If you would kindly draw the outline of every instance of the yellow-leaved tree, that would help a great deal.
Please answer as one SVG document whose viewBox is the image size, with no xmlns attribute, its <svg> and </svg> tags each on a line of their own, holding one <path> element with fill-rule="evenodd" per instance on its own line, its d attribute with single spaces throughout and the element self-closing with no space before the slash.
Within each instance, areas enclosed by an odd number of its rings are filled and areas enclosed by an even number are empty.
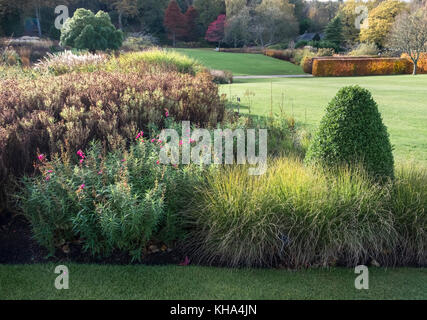
<svg viewBox="0 0 427 320">
<path fill-rule="evenodd" d="M 360 40 L 364 42 L 372 42 L 376 44 L 380 47 L 384 47 L 386 39 L 395 21 L 396 17 L 408 8 L 406 3 L 402 1 L 396 0 L 387 0 L 382 2 L 376 7 L 369 12 L 368 20 L 368 24 L 369 24 L 367 28 L 362 28 L 360 34 Z"/>
</svg>

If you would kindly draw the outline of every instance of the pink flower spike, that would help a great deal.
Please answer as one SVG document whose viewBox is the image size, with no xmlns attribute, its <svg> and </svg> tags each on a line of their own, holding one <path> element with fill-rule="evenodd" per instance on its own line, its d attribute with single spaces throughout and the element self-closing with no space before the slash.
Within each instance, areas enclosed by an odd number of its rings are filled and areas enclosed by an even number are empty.
<svg viewBox="0 0 427 320">
<path fill-rule="evenodd" d="M 81 188 L 82 190 L 86 187 L 85 184 L 83 184 L 80 186 L 80 190 Z"/>
<path fill-rule="evenodd" d="M 43 154 L 40 154 L 38 157 L 39 160 L 42 161 L 46 158 L 45 157 Z"/>
<path fill-rule="evenodd" d="M 183 262 L 180 263 L 179 266 L 188 266 L 190 263 L 190 258 L 189 260 L 188 256 L 186 256 Z"/>
</svg>

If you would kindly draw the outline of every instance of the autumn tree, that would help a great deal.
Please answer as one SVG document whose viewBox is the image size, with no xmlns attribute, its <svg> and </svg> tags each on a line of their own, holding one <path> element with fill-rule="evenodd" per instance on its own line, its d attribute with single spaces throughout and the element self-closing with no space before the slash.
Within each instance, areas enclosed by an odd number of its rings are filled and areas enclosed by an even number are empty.
<svg viewBox="0 0 427 320">
<path fill-rule="evenodd" d="M 185 36 L 186 40 L 189 41 L 194 41 L 196 40 L 198 35 L 197 28 L 198 11 L 192 6 L 189 6 L 185 14 L 186 29 Z"/>
<path fill-rule="evenodd" d="M 203 33 L 205 33 L 209 25 L 221 14 L 225 13 L 225 0 L 194 0 L 193 6 L 196 8 L 199 14 L 198 23 Z"/>
<path fill-rule="evenodd" d="M 407 7 L 405 3 L 398 0 L 387 0 L 382 2 L 376 7 L 370 11 L 368 18 L 368 24 L 369 24 L 367 28 L 362 28 L 360 34 L 360 40 L 364 42 L 372 42 L 376 43 L 380 47 L 384 47 L 386 39 L 395 21 L 396 17 L 404 11 Z"/>
<path fill-rule="evenodd" d="M 173 45 L 175 48 L 177 38 L 181 38 L 186 35 L 187 29 L 186 16 L 182 13 L 180 8 L 178 4 L 175 0 L 172 0 L 167 8 L 165 12 L 164 23 L 165 28 L 168 32 L 169 39 L 173 40 Z"/>
<path fill-rule="evenodd" d="M 211 23 L 208 28 L 205 37 L 205 39 L 210 42 L 218 42 L 218 48 L 220 48 L 221 44 L 221 43 L 224 39 L 225 33 L 225 29 L 226 15 L 222 14 L 218 16 L 216 20 Z"/>
<path fill-rule="evenodd" d="M 403 14 L 399 15 L 394 24 L 389 38 L 388 44 L 391 49 L 408 54 L 413 63 L 413 75 L 417 74 L 418 61 L 422 53 L 427 52 L 427 14 L 425 9 L 418 8 L 411 13 L 405 12 Z"/>
</svg>

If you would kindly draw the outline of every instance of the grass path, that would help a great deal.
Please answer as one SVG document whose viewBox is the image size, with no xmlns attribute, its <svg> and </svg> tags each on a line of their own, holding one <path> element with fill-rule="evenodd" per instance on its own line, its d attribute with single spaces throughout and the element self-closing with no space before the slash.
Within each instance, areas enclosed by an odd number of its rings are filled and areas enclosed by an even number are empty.
<svg viewBox="0 0 427 320">
<path fill-rule="evenodd" d="M 58 275 L 54 273 L 55 264 L 38 264 L 36 265 L 0 265 L 0 300 L 11 299 L 173 299 L 181 300 L 192 299 L 335 299 L 427 299 L 427 269 L 398 268 L 394 269 L 369 268 L 369 290 L 358 290 L 353 286 L 356 275 L 353 269 L 336 268 L 332 269 L 314 269 L 295 271 L 268 269 L 229 269 L 192 266 L 188 267 L 170 266 L 116 266 L 67 264 L 69 271 L 69 290 L 56 290 L 54 286 L 55 279 Z"/>
<path fill-rule="evenodd" d="M 406 159 L 413 158 L 427 164 L 427 75 L 419 75 L 415 77 L 410 75 L 401 76 L 350 77 L 338 78 L 294 78 L 272 79 L 252 79 L 236 80 L 234 84 L 221 86 L 221 92 L 226 94 L 233 99 L 240 96 L 243 106 L 251 106 L 251 114 L 266 115 L 270 112 L 270 102 L 272 97 L 274 112 L 278 112 L 283 107 L 284 112 L 295 117 L 297 121 L 306 125 L 312 130 L 317 127 L 325 111 L 327 105 L 341 87 L 348 85 L 353 85 L 357 84 L 370 90 L 378 104 L 385 123 L 391 136 L 391 141 L 395 146 L 395 155 L 397 159 Z M 242 112 L 250 112 L 247 108 Z"/>
<path fill-rule="evenodd" d="M 227 70 L 232 72 L 234 76 L 255 75 L 291 75 L 304 74 L 302 68 L 289 62 L 279 60 L 259 54 L 229 53 L 217 52 L 212 49 L 173 49 L 197 60 L 206 66 L 212 69 Z"/>
</svg>

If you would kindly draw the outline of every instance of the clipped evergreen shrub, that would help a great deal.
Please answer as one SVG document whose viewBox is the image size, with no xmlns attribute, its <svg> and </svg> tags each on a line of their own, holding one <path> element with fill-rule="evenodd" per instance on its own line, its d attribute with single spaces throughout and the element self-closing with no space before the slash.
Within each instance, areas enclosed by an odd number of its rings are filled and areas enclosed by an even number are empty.
<svg viewBox="0 0 427 320">
<path fill-rule="evenodd" d="M 321 121 L 320 127 L 314 138 L 312 143 L 309 148 L 306 158 L 306 163 L 318 163 L 329 166 L 334 166 L 344 164 L 352 164 L 356 162 L 361 162 L 365 169 L 371 174 L 377 177 L 394 177 L 394 164 L 392 148 L 386 126 L 383 124 L 381 115 L 376 104 L 368 90 L 357 86 L 349 86 L 341 89 L 329 104 L 326 110 L 326 114 Z"/>
</svg>

